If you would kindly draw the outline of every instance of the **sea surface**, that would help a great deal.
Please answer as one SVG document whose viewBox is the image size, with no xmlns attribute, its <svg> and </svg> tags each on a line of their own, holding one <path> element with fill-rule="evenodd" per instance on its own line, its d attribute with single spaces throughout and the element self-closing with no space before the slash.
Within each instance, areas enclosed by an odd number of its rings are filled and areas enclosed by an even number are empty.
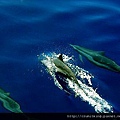
<svg viewBox="0 0 120 120">
<path fill-rule="evenodd" d="M 80 62 L 79 55 L 69 44 L 79 45 L 92 50 L 99 51 L 105 51 L 105 55 L 115 61 L 120 66 L 120 1 L 118 0 L 52 0 L 0 0 L 0 88 L 9 93 L 11 98 L 17 102 L 20 106 L 22 111 L 26 113 L 49 113 L 47 112 L 55 113 L 59 113 L 64 112 L 68 113 L 72 112 L 79 113 L 95 113 L 95 109 L 86 102 L 77 97 L 72 96 L 68 95 L 63 91 L 58 88 L 55 84 L 51 76 L 46 72 L 45 68 L 38 59 L 38 55 L 45 54 L 47 55 L 53 52 L 57 54 L 61 53 L 70 56 L 74 56 L 74 64 L 90 72 L 94 77 L 91 81 L 98 94 L 109 103 L 110 103 L 116 112 L 120 112 L 120 73 L 114 72 L 97 66 L 91 63 L 84 57 L 82 57 L 83 61 L 84 62 Z M 0 111 L 2 113 L 9 113 L 9 111 L 2 106 L 1 100 Z"/>
</svg>

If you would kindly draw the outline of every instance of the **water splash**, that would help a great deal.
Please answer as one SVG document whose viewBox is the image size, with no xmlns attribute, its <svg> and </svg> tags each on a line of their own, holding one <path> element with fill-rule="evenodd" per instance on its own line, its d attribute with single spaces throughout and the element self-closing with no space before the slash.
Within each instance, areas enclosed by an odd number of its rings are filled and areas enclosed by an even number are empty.
<svg viewBox="0 0 120 120">
<path fill-rule="evenodd" d="M 93 89 L 92 85 L 91 78 L 94 78 L 94 76 L 90 73 L 82 68 L 81 68 L 78 66 L 76 66 L 71 63 L 70 64 L 70 60 L 73 60 L 73 55 L 72 57 L 66 56 L 68 55 L 63 54 L 63 60 L 71 69 L 74 73 L 78 79 L 77 80 L 79 84 L 79 85 L 75 83 L 69 79 L 68 78 L 64 78 L 65 83 L 67 83 L 67 88 L 71 90 L 72 90 L 72 92 L 75 96 L 76 98 L 77 96 L 79 97 L 84 101 L 89 103 L 93 108 L 94 106 L 95 111 L 98 113 L 113 113 L 113 108 L 107 101 L 100 97 L 100 95 L 96 92 L 97 91 Z M 52 53 L 48 55 L 46 55 L 43 53 L 42 55 L 38 55 L 38 60 L 42 62 L 42 64 L 46 66 L 46 70 L 53 78 L 55 85 L 62 90 L 66 91 L 63 87 L 59 82 L 58 78 L 57 78 L 55 73 L 57 72 L 57 69 L 53 62 L 53 59 L 57 58 L 60 54 Z M 88 85 L 83 81 L 87 80 L 88 81 Z"/>
</svg>

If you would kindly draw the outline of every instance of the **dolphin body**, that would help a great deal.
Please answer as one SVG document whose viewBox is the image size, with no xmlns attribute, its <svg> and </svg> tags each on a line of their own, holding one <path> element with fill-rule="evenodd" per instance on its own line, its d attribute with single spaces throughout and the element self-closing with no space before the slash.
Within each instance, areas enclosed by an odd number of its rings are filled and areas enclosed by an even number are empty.
<svg viewBox="0 0 120 120">
<path fill-rule="evenodd" d="M 23 113 L 19 115 L 21 115 L 20 118 L 20 119 L 24 118 L 22 119 L 31 120 L 37 120 L 39 119 L 30 118 L 25 114 L 24 114 L 20 108 L 20 105 L 10 97 L 10 93 L 5 92 L 4 90 L 0 88 L 0 101 L 3 103 L 3 107 L 10 111 L 14 113 Z"/>
<path fill-rule="evenodd" d="M 104 51 L 94 51 L 77 45 L 74 45 L 70 44 L 70 46 L 71 46 L 82 55 L 85 56 L 88 60 L 96 65 L 101 67 L 104 68 L 117 72 L 120 72 L 120 66 L 117 64 L 112 60 L 106 57 Z"/>
<path fill-rule="evenodd" d="M 23 113 L 20 108 L 20 105 L 16 102 L 9 96 L 10 94 L 5 92 L 4 90 L 0 89 L 0 100 L 3 104 L 4 107 L 8 110 L 15 113 Z"/>
<path fill-rule="evenodd" d="M 65 77 L 69 79 L 74 81 L 75 83 L 79 85 L 79 84 L 75 75 L 72 71 L 63 61 L 62 54 L 58 57 L 59 58 L 53 59 L 53 63 L 54 63 L 57 69 L 57 73 L 59 73 Z"/>
</svg>

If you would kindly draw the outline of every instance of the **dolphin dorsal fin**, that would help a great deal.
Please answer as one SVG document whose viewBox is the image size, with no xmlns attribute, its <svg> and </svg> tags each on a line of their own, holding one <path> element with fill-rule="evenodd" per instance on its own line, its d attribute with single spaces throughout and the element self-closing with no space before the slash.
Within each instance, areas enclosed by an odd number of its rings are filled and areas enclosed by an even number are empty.
<svg viewBox="0 0 120 120">
<path fill-rule="evenodd" d="M 63 62 L 63 58 L 61 53 L 58 58 Z"/>
<path fill-rule="evenodd" d="M 0 93 L 5 94 L 7 96 L 11 95 L 9 94 L 11 93 L 6 93 L 4 90 L 0 89 Z"/>
<path fill-rule="evenodd" d="M 5 93 L 6 96 L 10 96 L 10 93 Z"/>
<path fill-rule="evenodd" d="M 79 53 L 79 58 L 82 63 L 83 63 L 83 60 L 81 55 Z"/>
<path fill-rule="evenodd" d="M 99 51 L 95 52 L 97 53 L 104 56 L 105 54 L 105 52 L 103 51 Z"/>
</svg>

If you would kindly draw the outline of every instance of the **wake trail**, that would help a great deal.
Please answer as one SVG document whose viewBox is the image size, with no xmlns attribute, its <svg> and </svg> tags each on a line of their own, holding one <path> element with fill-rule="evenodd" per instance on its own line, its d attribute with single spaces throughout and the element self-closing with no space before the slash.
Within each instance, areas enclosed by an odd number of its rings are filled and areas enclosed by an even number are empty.
<svg viewBox="0 0 120 120">
<path fill-rule="evenodd" d="M 63 60 L 66 65 L 73 71 L 77 79 L 78 84 L 71 80 L 67 78 L 64 78 L 63 80 L 62 76 L 60 80 L 56 76 L 57 69 L 53 62 L 53 59 L 55 59 L 61 54 L 52 53 L 47 55 L 43 53 L 44 54 L 42 54 L 38 56 L 38 60 L 46 67 L 46 71 L 51 75 L 54 81 L 54 84 L 60 89 L 66 91 L 60 83 L 59 81 L 61 80 L 62 81 L 66 83 L 66 88 L 73 92 L 71 92 L 72 95 L 73 93 L 75 97 L 79 97 L 84 101 L 89 103 L 94 109 L 97 113 L 113 113 L 113 107 L 104 99 L 94 90 L 92 86 L 92 82 L 91 79 L 95 77 L 90 73 L 82 68 L 78 67 L 80 66 L 73 65 L 73 64 L 69 62 L 70 60 L 74 61 L 73 57 L 70 57 L 64 54 L 63 55 Z M 88 84 L 85 83 L 86 79 L 88 83 Z"/>
</svg>

